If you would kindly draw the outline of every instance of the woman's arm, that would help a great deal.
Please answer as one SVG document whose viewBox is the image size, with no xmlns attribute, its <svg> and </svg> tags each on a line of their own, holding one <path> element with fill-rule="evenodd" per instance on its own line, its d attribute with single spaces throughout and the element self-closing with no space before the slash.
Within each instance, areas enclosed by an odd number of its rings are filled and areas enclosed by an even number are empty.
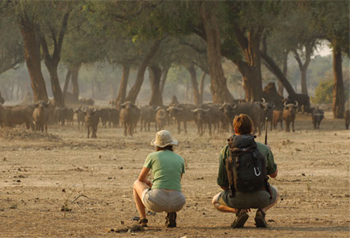
<svg viewBox="0 0 350 238">
<path fill-rule="evenodd" d="M 277 167 L 274 173 L 269 175 L 271 178 L 276 178 L 278 173 L 278 170 Z"/>
<path fill-rule="evenodd" d="M 150 187 L 152 186 L 152 184 L 147 178 L 148 174 L 150 170 L 150 168 L 144 167 L 143 167 L 139 175 L 138 180 L 146 184 Z"/>
</svg>

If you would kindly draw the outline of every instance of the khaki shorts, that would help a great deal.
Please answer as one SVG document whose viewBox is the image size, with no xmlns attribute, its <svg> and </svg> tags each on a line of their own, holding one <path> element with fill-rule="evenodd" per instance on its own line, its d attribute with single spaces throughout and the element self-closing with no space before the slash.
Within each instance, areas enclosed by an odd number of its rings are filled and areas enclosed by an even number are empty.
<svg viewBox="0 0 350 238">
<path fill-rule="evenodd" d="M 258 191 L 250 193 L 236 192 L 235 197 L 231 198 L 230 195 L 230 191 L 228 190 L 223 191 L 218 197 L 217 202 L 221 205 L 239 209 L 245 209 L 254 208 L 261 209 L 275 202 L 277 198 L 277 190 L 275 187 L 271 186 L 270 185 L 272 197 L 270 200 L 270 194 L 265 190 Z"/>
<path fill-rule="evenodd" d="M 181 210 L 185 204 L 186 200 L 185 196 L 179 191 L 175 190 L 153 189 L 145 189 L 142 194 L 142 198 L 141 196 L 142 201 L 146 208 L 154 212 L 177 212 Z"/>
</svg>

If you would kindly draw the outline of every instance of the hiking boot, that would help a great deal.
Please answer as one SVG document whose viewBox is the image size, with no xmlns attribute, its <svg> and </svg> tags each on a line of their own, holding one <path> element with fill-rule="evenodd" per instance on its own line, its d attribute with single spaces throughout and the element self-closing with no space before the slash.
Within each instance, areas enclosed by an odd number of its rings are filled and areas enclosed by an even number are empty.
<svg viewBox="0 0 350 238">
<path fill-rule="evenodd" d="M 167 227 L 176 227 L 176 220 L 177 216 L 176 212 L 170 212 L 172 213 L 167 213 L 165 225 Z"/>
<path fill-rule="evenodd" d="M 143 227 L 148 227 L 147 222 L 148 224 L 148 221 L 145 217 L 143 220 L 142 218 L 139 222 L 142 228 Z"/>
<path fill-rule="evenodd" d="M 255 218 L 255 223 L 256 227 L 264 228 L 268 227 L 268 225 L 265 219 L 265 217 L 266 213 L 259 209 L 260 210 L 257 210 Z"/>
<path fill-rule="evenodd" d="M 236 218 L 231 225 L 232 228 L 242 228 L 247 220 L 249 216 L 246 211 L 247 210 L 241 209 L 239 209 L 236 214 Z"/>
</svg>

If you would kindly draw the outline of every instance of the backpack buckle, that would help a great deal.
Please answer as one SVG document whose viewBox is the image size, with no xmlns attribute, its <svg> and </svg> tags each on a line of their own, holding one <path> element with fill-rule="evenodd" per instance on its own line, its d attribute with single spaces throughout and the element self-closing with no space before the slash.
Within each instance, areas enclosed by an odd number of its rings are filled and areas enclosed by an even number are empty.
<svg viewBox="0 0 350 238">
<path fill-rule="evenodd" d="M 261 172 L 258 167 L 254 167 L 254 172 L 255 176 L 260 176 L 261 174 Z"/>
</svg>

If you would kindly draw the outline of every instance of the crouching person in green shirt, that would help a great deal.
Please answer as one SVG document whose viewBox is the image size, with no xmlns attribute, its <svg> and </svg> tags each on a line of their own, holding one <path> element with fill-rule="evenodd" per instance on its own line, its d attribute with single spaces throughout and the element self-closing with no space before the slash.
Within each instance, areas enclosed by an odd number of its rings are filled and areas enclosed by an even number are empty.
<svg viewBox="0 0 350 238">
<path fill-rule="evenodd" d="M 217 183 L 223 190 L 221 193 L 216 194 L 213 198 L 212 203 L 216 209 L 222 212 L 235 213 L 236 217 L 231 226 L 233 228 L 242 228 L 249 217 L 248 212 L 253 208 L 258 209 L 255 216 L 255 225 L 258 227 L 267 227 L 268 225 L 265 219 L 266 212 L 278 202 L 278 194 L 277 189 L 267 183 L 268 177 L 275 178 L 278 172 L 272 152 L 268 146 L 254 140 L 255 136 L 251 135 L 252 129 L 252 122 L 249 116 L 244 114 L 234 117 L 233 124 L 235 134 L 232 138 L 231 150 L 228 145 L 221 150 L 219 160 L 219 169 Z M 262 173 L 265 178 L 254 190 L 248 192 L 237 189 L 238 185 L 230 186 L 229 179 L 237 181 L 237 177 L 241 176 L 242 178 L 247 177 L 247 173 L 250 173 L 250 169 L 242 170 L 243 167 L 247 168 L 257 162 L 252 162 L 255 154 L 259 154 L 259 158 L 261 162 Z M 247 156 L 254 156 L 246 160 L 248 162 L 245 166 L 244 161 L 238 159 L 239 154 L 234 153 L 241 153 L 250 149 L 251 147 L 254 151 L 254 155 L 250 154 Z M 234 161 L 236 170 L 232 177 L 230 170 L 226 167 L 229 161 Z M 257 165 L 254 166 L 253 178 L 257 177 L 261 173 L 257 169 Z M 240 183 L 241 190 L 248 189 L 246 183 Z M 233 152 L 231 157 L 230 150 Z M 266 171 L 263 169 L 266 165 Z M 257 147 L 258 152 L 255 152 Z M 245 175 L 242 174 L 244 170 Z"/>
<path fill-rule="evenodd" d="M 134 198 L 140 217 L 140 223 L 142 227 L 147 227 L 148 220 L 146 218 L 145 208 L 154 212 L 161 212 L 165 211 L 167 213 L 165 227 L 176 227 L 176 222 L 177 212 L 181 210 L 185 204 L 185 197 L 181 191 L 181 182 L 182 176 L 185 171 L 184 167 L 184 159 L 173 151 L 173 146 L 178 144 L 177 140 L 173 139 L 169 131 L 165 130 L 157 132 L 154 140 L 150 143 L 156 147 L 156 152 L 150 153 L 147 157 L 138 178 L 134 183 L 133 190 Z M 149 181 L 147 177 L 151 169 L 153 177 L 153 182 Z"/>
</svg>

